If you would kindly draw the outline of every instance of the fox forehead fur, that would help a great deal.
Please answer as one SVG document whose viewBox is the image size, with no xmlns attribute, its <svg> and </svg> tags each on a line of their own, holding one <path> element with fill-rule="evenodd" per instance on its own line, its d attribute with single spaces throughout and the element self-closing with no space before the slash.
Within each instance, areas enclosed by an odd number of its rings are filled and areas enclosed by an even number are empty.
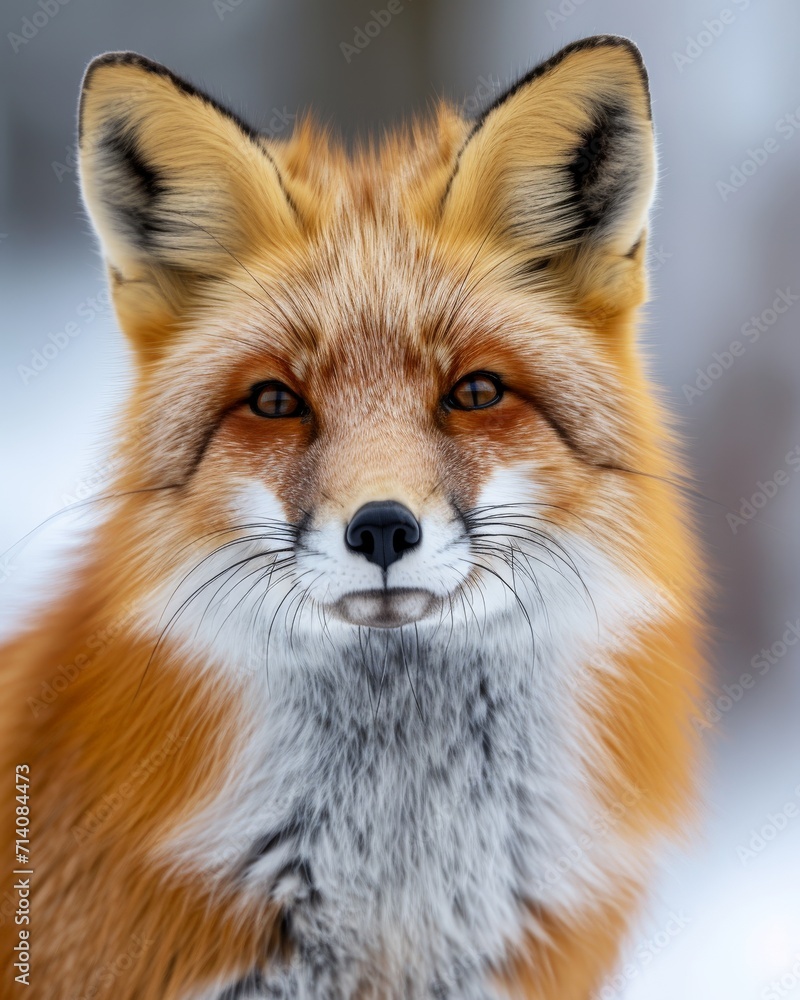
<svg viewBox="0 0 800 1000">
<path fill-rule="evenodd" d="M 431 117 L 352 153 L 308 120 L 286 141 L 265 137 L 163 67 L 128 52 L 101 56 L 86 71 L 80 109 L 80 173 L 84 199 L 102 245 L 119 323 L 132 345 L 136 381 L 119 426 L 118 475 L 103 518 L 62 598 L 6 649 L 5 759 L 27 759 L 35 778 L 40 834 L 37 960 L 29 996 L 55 998 L 106 990 L 119 1000 L 244 1000 L 267 996 L 587 999 L 610 971 L 647 885 L 655 846 L 682 830 L 691 807 L 696 754 L 690 717 L 701 679 L 703 572 L 686 514 L 674 445 L 635 340 L 638 312 L 646 297 L 646 231 L 656 176 L 647 77 L 635 45 L 605 35 L 573 44 L 527 74 L 473 121 L 444 104 Z M 372 502 L 398 504 L 419 530 L 414 544 L 383 565 L 346 541 L 355 515 Z M 453 390 L 465 379 L 493 395 L 484 406 L 458 406 Z M 260 385 L 280 394 L 290 412 L 263 413 L 253 401 Z M 135 939 L 147 950 L 108 979 Z M 130 777 L 156 754 L 161 760 L 144 781 Z M 63 663 L 79 664 L 57 689 L 52 682 Z"/>
</svg>

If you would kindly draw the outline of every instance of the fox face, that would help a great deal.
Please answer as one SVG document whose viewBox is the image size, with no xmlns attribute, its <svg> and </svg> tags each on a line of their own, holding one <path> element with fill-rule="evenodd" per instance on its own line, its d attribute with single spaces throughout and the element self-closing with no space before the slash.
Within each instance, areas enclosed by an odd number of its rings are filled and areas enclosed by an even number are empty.
<svg viewBox="0 0 800 1000">
<path fill-rule="evenodd" d="M 42 969 L 70 995 L 91 988 L 94 967 L 124 953 L 132 934 L 155 943 L 146 960 L 119 985 L 121 998 L 189 1000 L 233 998 L 589 997 L 609 970 L 652 863 L 653 844 L 680 826 L 692 783 L 691 703 L 696 693 L 701 575 L 680 492 L 680 468 L 636 343 L 637 313 L 646 296 L 645 251 L 656 168 L 647 81 L 638 50 L 625 39 L 605 35 L 573 44 L 522 78 L 474 120 L 443 104 L 431 118 L 352 153 L 308 120 L 284 141 L 265 137 L 163 67 L 128 52 L 101 56 L 86 71 L 80 107 L 80 173 L 83 196 L 101 244 L 117 317 L 133 349 L 134 386 L 118 425 L 117 481 L 74 587 L 44 625 L 12 650 L 21 701 L 52 674 L 54 660 L 85 664 L 32 731 L 13 719 L 39 782 L 38 816 L 49 820 L 38 881 Z M 169 763 L 129 796 L 131 760 L 150 761 L 169 746 Z M 90 659 L 81 650 L 111 620 L 114 638 Z"/>
<path fill-rule="evenodd" d="M 85 80 L 81 116 L 81 173 L 86 201 L 104 245 L 119 320 L 134 342 L 140 377 L 125 427 L 135 429 L 136 484 L 165 485 L 138 522 L 149 573 L 154 539 L 206 556 L 202 536 L 223 547 L 210 561 L 226 596 L 265 617 L 276 599 L 284 601 L 278 627 L 317 628 L 322 617 L 350 627 L 338 633 L 353 641 L 353 626 L 388 628 L 440 620 L 480 595 L 481 615 L 520 614 L 517 588 L 527 590 L 527 614 L 541 621 L 547 610 L 528 561 L 542 556 L 566 576 L 580 572 L 557 550 L 564 533 L 584 539 L 617 563 L 634 560 L 624 508 L 638 501 L 620 469 L 641 469 L 653 436 L 640 424 L 643 392 L 629 327 L 644 293 L 644 235 L 654 180 L 654 158 L 647 89 L 639 57 L 627 43 L 602 39 L 572 48 L 519 83 L 473 123 L 442 107 L 435 119 L 352 159 L 308 123 L 288 142 L 266 140 L 163 69 L 138 57 L 111 55 L 94 62 Z M 186 586 L 206 583 L 183 562 Z"/>
</svg>

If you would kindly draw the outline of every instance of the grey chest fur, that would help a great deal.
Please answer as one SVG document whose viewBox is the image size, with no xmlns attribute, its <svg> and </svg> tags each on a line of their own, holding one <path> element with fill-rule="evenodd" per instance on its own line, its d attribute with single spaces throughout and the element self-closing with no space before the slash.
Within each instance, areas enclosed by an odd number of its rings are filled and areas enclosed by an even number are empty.
<svg viewBox="0 0 800 1000">
<path fill-rule="evenodd" d="M 293 956 L 286 964 L 256 972 L 224 994 L 225 1000 L 256 997 L 328 998 L 365 997 L 492 997 L 488 973 L 501 962 L 509 941 L 519 937 L 535 898 L 536 870 L 563 839 L 562 782 L 569 768 L 553 698 L 544 697 L 544 681 L 530 657 L 513 657 L 514 649 L 495 650 L 491 656 L 418 649 L 413 634 L 383 638 L 369 658 L 357 650 L 332 667 L 296 675 L 271 702 L 263 730 L 271 735 L 239 794 L 238 821 L 264 831 L 253 838 L 238 868 L 249 893 L 266 893 L 280 903 Z"/>
</svg>

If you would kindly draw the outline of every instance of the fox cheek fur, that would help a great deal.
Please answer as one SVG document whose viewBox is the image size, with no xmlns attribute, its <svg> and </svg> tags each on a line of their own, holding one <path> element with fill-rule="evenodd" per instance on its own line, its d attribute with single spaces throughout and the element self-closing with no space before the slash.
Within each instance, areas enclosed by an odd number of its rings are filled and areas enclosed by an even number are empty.
<svg viewBox="0 0 800 1000">
<path fill-rule="evenodd" d="M 429 997 L 588 1000 L 610 971 L 648 883 L 657 844 L 681 833 L 691 812 L 696 752 L 690 719 L 701 681 L 703 571 L 688 524 L 673 441 L 635 344 L 636 315 L 646 296 L 645 249 L 656 164 L 646 75 L 635 45 L 604 35 L 573 44 L 525 76 L 473 122 L 443 104 L 431 119 L 351 154 L 309 121 L 283 142 L 262 136 L 163 67 L 130 53 L 105 54 L 88 67 L 80 105 L 80 169 L 83 197 L 101 242 L 117 316 L 132 348 L 136 383 L 118 426 L 117 480 L 67 588 L 3 653 L 2 759 L 30 764 L 36 852 L 33 1000 L 93 995 L 111 980 L 116 1000 Z M 10 950 L 13 926 L 5 921 L 0 940 Z"/>
</svg>

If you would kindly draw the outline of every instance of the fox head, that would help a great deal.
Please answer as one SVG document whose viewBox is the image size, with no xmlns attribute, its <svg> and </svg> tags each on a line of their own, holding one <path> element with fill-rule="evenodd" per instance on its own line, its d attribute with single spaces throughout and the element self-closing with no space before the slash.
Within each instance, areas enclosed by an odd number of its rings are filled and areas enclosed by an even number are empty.
<svg viewBox="0 0 800 1000">
<path fill-rule="evenodd" d="M 135 387 L 122 422 L 120 511 L 109 539 L 133 589 L 178 591 L 177 618 L 198 604 L 241 626 L 327 633 L 352 646 L 367 628 L 473 629 L 514 616 L 535 632 L 565 613 L 555 585 L 579 594 L 593 623 L 601 596 L 624 618 L 622 580 L 645 581 L 670 590 L 681 573 L 658 413 L 638 358 L 633 325 L 646 293 L 645 245 L 656 171 L 647 78 L 637 48 L 625 39 L 605 35 L 573 44 L 522 78 L 473 121 L 442 105 L 432 119 L 351 154 L 308 121 L 285 141 L 264 136 L 160 65 L 126 52 L 101 56 L 86 71 L 80 110 L 80 175 L 85 202 L 103 247 L 117 317 L 135 352 Z"/>
</svg>

